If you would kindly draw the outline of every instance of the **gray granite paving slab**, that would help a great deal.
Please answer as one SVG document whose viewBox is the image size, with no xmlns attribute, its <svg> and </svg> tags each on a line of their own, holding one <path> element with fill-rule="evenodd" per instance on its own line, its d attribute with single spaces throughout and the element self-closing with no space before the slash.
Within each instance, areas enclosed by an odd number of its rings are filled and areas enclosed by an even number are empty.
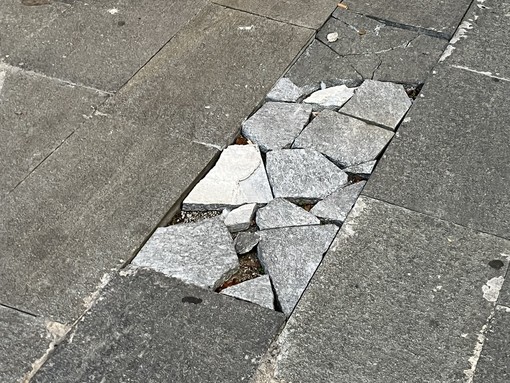
<svg viewBox="0 0 510 383">
<path fill-rule="evenodd" d="M 333 110 L 337 109 L 343 106 L 354 94 L 355 88 L 349 88 L 344 85 L 339 85 L 341 86 L 336 86 L 319 90 L 311 94 L 310 96 L 303 100 L 304 103 L 311 104 L 314 108 L 314 110 L 330 109 Z"/>
<path fill-rule="evenodd" d="M 0 170 L 0 195 L 7 194 L 50 154 L 91 115 L 95 107 L 105 99 L 106 94 L 76 86 L 70 86 L 64 83 L 20 70 L 12 67 L 0 64 Z"/>
<path fill-rule="evenodd" d="M 510 140 L 510 132 L 502 127 L 510 121 L 510 112 L 506 99 L 510 88 L 508 83 L 495 81 L 489 77 L 454 68 L 440 67 L 421 92 L 420 96 L 399 129 L 399 136 L 394 139 L 382 158 L 363 193 L 370 196 L 482 231 L 510 238 L 510 204 L 508 197 L 510 166 L 507 145 Z"/>
<path fill-rule="evenodd" d="M 371 174 L 377 163 L 377 160 L 373 160 L 368 162 L 357 165 L 355 165 L 345 168 L 344 171 L 349 174 L 355 174 L 360 176 L 364 178 L 368 178 Z"/>
<path fill-rule="evenodd" d="M 323 200 L 318 202 L 311 210 L 310 212 L 316 216 L 326 221 L 335 223 L 336 224 L 342 224 L 351 210 L 366 183 L 363 181 L 354 184 L 348 185 L 334 192 Z"/>
<path fill-rule="evenodd" d="M 341 170 L 320 153 L 314 150 L 308 149 L 284 149 L 272 151 L 267 153 L 266 161 L 267 173 L 275 198 L 282 197 L 297 203 L 313 203 L 324 198 L 339 187 L 345 185 L 348 180 L 347 174 Z"/>
<path fill-rule="evenodd" d="M 447 58 L 446 63 L 453 66 L 458 66 L 485 73 L 496 77 L 500 77 L 510 81 L 510 48 L 507 43 L 510 37 L 508 28 L 510 9 L 510 3 L 503 1 L 486 0 L 473 2 L 470 10 L 465 17 L 458 30 L 450 43 L 453 48 L 451 56 Z"/>
<path fill-rule="evenodd" d="M 438 60 L 447 44 L 446 40 L 431 37 L 406 29 L 396 28 L 370 18 L 348 11 L 338 9 L 334 14 L 336 18 L 329 19 L 317 34 L 317 38 L 344 58 L 359 73 L 366 79 L 370 79 L 402 83 L 423 83 Z M 328 34 L 335 32 L 339 34 L 338 40 L 330 42 L 327 38 Z"/>
<path fill-rule="evenodd" d="M 369 80 L 365 80 L 361 86 L 357 88 L 353 97 L 341 108 L 340 112 L 365 121 L 394 130 L 396 129 L 399 123 L 412 104 L 403 86 L 398 84 Z"/>
<path fill-rule="evenodd" d="M 57 18 L 70 7 L 60 2 L 48 2 L 49 4 L 38 6 L 24 6 L 20 0 L 2 0 L 2 11 L 0 14 L 0 59 L 4 59 L 14 52 L 18 47 L 31 39 L 33 35 Z"/>
<path fill-rule="evenodd" d="M 303 131 L 296 139 L 293 145 L 294 148 L 304 148 L 317 150 L 326 156 L 337 165 L 343 167 L 347 167 L 367 162 L 376 159 L 393 137 L 393 133 L 385 129 L 372 125 L 368 124 L 363 121 L 329 110 L 325 110 L 318 115 Z"/>
<path fill-rule="evenodd" d="M 220 383 L 248 381 L 253 374 L 261 357 L 278 331 L 283 321 L 282 314 L 248 303 L 192 286 L 148 270 L 141 270 L 114 279 L 101 294 L 97 303 L 56 351 L 35 377 L 33 382 L 145 382 Z"/>
<path fill-rule="evenodd" d="M 327 251 L 338 230 L 335 225 L 316 225 L 312 226 L 289 227 L 266 230 L 260 232 L 260 242 L 258 248 L 258 257 L 271 279 L 280 307 L 286 315 L 290 315 L 323 258 L 323 254 Z"/>
<path fill-rule="evenodd" d="M 249 228 L 254 217 L 257 206 L 255 203 L 243 205 L 229 212 L 224 221 L 229 231 L 233 233 L 245 230 Z"/>
<path fill-rule="evenodd" d="M 258 227 L 262 230 L 283 227 L 300 226 L 317 225 L 321 223 L 315 216 L 304 209 L 282 198 L 276 198 L 262 208 L 257 211 L 256 222 Z"/>
<path fill-rule="evenodd" d="M 225 224 L 219 219 L 214 218 L 196 223 L 174 225 L 167 227 L 158 228 L 141 249 L 132 262 L 133 266 L 150 268 L 166 275 L 203 288 L 216 289 L 239 269 L 239 263 L 231 236 Z"/>
<path fill-rule="evenodd" d="M 428 30 L 434 33 L 448 38 L 452 36 L 465 13 L 471 3 L 471 0 L 449 1 L 438 1 L 416 0 L 411 3 L 404 0 L 398 0 L 390 3 L 373 0 L 366 0 L 358 1 L 350 0 L 344 3 L 353 11 L 395 23 L 416 28 L 420 30 Z"/>
<path fill-rule="evenodd" d="M 0 201 L 0 243 L 5 244 L 0 255 L 0 289 L 1 303 L 67 323 L 77 318 L 88 306 L 89 298 L 107 278 L 106 274 L 128 261 L 171 208 L 179 205 L 180 199 L 217 155 L 217 150 L 169 135 L 166 130 L 146 124 L 137 125 L 107 116 L 96 116 L 90 120 L 11 193 Z"/>
<path fill-rule="evenodd" d="M 0 380 L 3 382 L 19 382 L 24 377 L 32 371 L 32 364 L 41 358 L 50 347 L 50 343 L 54 340 L 53 336 L 44 320 L 0 305 L 0 332 L 2 335 L 0 339 Z"/>
<path fill-rule="evenodd" d="M 238 133 L 242 122 L 260 103 L 285 70 L 311 38 L 311 30 L 290 25 L 215 5 L 208 5 L 161 50 L 115 97 L 104 112 L 119 114 L 140 124 L 156 124 L 166 128 L 171 133 L 196 141 L 223 147 L 233 142 Z"/>
<path fill-rule="evenodd" d="M 509 262 L 500 254 L 510 251 L 510 241 L 475 231 L 366 197 L 361 197 L 342 228 L 308 287 L 279 339 L 281 351 L 277 368 L 277 376 L 287 381 L 304 382 L 443 382 L 467 381 L 467 371 L 471 368 L 470 358 L 475 354 L 479 335 L 494 309 L 494 303 L 484 299 L 484 287 L 491 280 L 504 276 Z M 489 266 L 488 262 L 494 259 L 504 260 L 504 267 L 498 270 Z"/>
<path fill-rule="evenodd" d="M 184 200 L 182 209 L 186 211 L 220 210 L 224 208 L 237 207 L 249 203 L 265 204 L 270 201 L 273 197 L 263 162 L 257 145 L 231 145 L 223 151 L 217 163 L 193 189 Z"/>
<path fill-rule="evenodd" d="M 274 296 L 269 275 L 264 275 L 253 279 L 249 280 L 222 290 L 221 293 L 227 295 L 260 305 L 261 306 L 274 310 Z"/>
<path fill-rule="evenodd" d="M 281 78 L 266 96 L 266 100 L 270 101 L 281 102 L 297 102 L 301 98 L 307 95 L 307 90 L 299 87 L 293 83 L 290 79 L 286 78 Z"/>
<path fill-rule="evenodd" d="M 18 66 L 22 63 L 25 68 L 70 81 L 109 91 L 116 91 L 123 85 L 165 44 L 200 11 L 207 1 L 179 0 L 136 1 L 130 0 L 108 0 L 104 1 L 73 1 L 70 9 L 52 22 L 39 28 L 37 32 L 14 49 L 5 60 L 13 65 Z"/>
<path fill-rule="evenodd" d="M 297 60 L 285 75 L 288 78 L 297 86 L 309 93 L 319 89 L 322 81 L 327 86 L 345 85 L 353 87 L 361 84 L 363 78 L 344 57 L 343 58 L 323 43 L 315 39 Z"/>
<path fill-rule="evenodd" d="M 484 336 L 483 348 L 479 357 L 473 379 L 473 383 L 502 383 L 510 381 L 510 309 L 502 306 L 497 306 L 494 316 L 488 325 L 487 331 Z"/>
<path fill-rule="evenodd" d="M 258 233 L 254 232 L 240 232 L 236 237 L 234 243 L 235 249 L 238 254 L 242 255 L 247 253 L 251 251 L 258 244 L 260 239 Z"/>
<path fill-rule="evenodd" d="M 333 0 L 319 0 L 312 2 L 305 0 L 283 0 L 276 2 L 269 2 L 261 0 L 214 0 L 214 2 L 222 5 L 252 13 L 289 23 L 303 26 L 314 29 L 318 29 L 334 10 L 338 2 Z"/>
<path fill-rule="evenodd" d="M 294 140 L 303 129 L 308 122 L 312 111 L 312 106 L 308 105 L 282 102 L 266 102 L 258 111 L 242 124 L 242 135 L 260 146 L 261 151 L 265 152 L 277 149 L 290 148 Z"/>
</svg>

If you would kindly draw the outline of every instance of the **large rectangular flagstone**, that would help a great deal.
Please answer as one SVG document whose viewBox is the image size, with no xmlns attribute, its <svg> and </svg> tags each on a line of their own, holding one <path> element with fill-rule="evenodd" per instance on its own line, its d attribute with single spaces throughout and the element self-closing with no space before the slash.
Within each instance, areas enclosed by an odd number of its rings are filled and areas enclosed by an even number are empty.
<svg viewBox="0 0 510 383">
<path fill-rule="evenodd" d="M 279 339 L 280 351 L 277 368 L 277 377 L 285 381 L 300 382 L 466 382 L 478 347 L 479 336 L 493 312 L 498 290 L 494 281 L 502 281 L 508 268 L 508 260 L 502 253 L 510 251 L 510 241 L 482 233 L 367 197 L 362 197 L 358 201 L 302 297 Z M 503 267 L 495 268 L 488 263 L 494 260 L 503 261 Z"/>
<path fill-rule="evenodd" d="M 5 60 L 11 64 L 77 83 L 109 91 L 116 91 L 165 44 L 172 38 L 179 29 L 193 18 L 205 4 L 206 0 L 90 0 L 88 1 L 73 1 L 70 9 L 51 22 L 40 26 L 36 33 L 9 51 L 9 56 Z"/>
<path fill-rule="evenodd" d="M 249 382 L 269 344 L 283 323 L 284 315 L 256 305 L 192 286 L 149 270 L 129 271 L 114 279 L 101 294 L 98 302 L 57 349 L 33 380 L 38 383 L 97 382 L 138 382 L 157 383 L 164 382 L 187 383 L 230 383 Z"/>
<path fill-rule="evenodd" d="M 0 64 L 0 196 L 12 190 L 20 182 L 71 134 L 79 128 L 93 112 L 95 107 L 105 100 L 106 94 L 78 86 L 72 86 L 60 81 L 51 79 L 8 66 Z"/>
<path fill-rule="evenodd" d="M 366 187 L 363 194 L 414 210 L 422 212 L 482 231 L 510 238 L 510 205 L 508 195 L 510 187 L 510 152 L 507 147 L 510 140 L 510 109 L 508 105 L 508 95 L 510 91 L 510 83 L 460 69 L 444 67 L 439 67 L 424 88 L 377 167 Z"/>
<path fill-rule="evenodd" d="M 302 0 L 284 0 L 276 1 L 254 0 L 215 0 L 213 2 L 226 6 L 267 17 L 285 22 L 316 29 L 322 25 L 334 10 L 336 5 L 338 4 L 338 0 L 318 0 L 314 1 Z"/>
<path fill-rule="evenodd" d="M 312 36 L 313 31 L 212 4 L 207 7 L 172 39 L 117 95 L 105 109 L 105 113 L 115 113 L 141 124 L 157 124 L 165 127 L 169 133 L 178 134 L 189 139 L 219 146 L 230 144 L 241 128 L 241 123 L 255 108 Z"/>
<path fill-rule="evenodd" d="M 217 154 L 215 149 L 169 135 L 164 130 L 146 124 L 138 125 L 105 116 L 95 116 L 73 135 L 20 185 L 0 202 L 0 241 L 2 248 L 0 255 L 0 303 L 57 319 L 61 322 L 71 322 L 87 308 L 88 298 L 106 279 L 105 275 L 129 260 L 166 214 L 179 200 Z"/>
</svg>

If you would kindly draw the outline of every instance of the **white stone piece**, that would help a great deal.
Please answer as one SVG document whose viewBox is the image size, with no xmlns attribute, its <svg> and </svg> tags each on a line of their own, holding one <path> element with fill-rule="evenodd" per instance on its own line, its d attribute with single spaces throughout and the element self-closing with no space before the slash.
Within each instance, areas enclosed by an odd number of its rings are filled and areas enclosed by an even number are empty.
<svg viewBox="0 0 510 383">
<path fill-rule="evenodd" d="M 369 80 L 365 80 L 361 86 L 356 91 L 353 97 L 341 108 L 340 112 L 393 130 L 395 129 L 410 107 L 412 103 L 403 86 L 398 84 Z"/>
<path fill-rule="evenodd" d="M 257 206 L 255 203 L 243 205 L 229 212 L 224 221 L 224 222 L 231 233 L 242 231 L 248 229 L 254 216 Z"/>
<path fill-rule="evenodd" d="M 338 230 L 336 225 L 316 225 L 314 226 L 307 226 L 272 229 L 259 232 L 261 238 L 258 248 L 258 257 L 271 279 L 279 302 L 283 312 L 288 316 L 290 315 L 320 263 L 324 254 L 328 249 Z"/>
<path fill-rule="evenodd" d="M 249 203 L 265 204 L 273 198 L 261 156 L 257 145 L 231 145 L 224 150 L 215 166 L 208 173 L 195 187 L 184 200 L 182 210 L 189 211 L 221 210 L 227 207 L 237 207 Z"/>
<path fill-rule="evenodd" d="M 257 211 L 256 220 L 257 226 L 262 230 L 283 227 L 315 225 L 320 224 L 320 220 L 312 214 L 301 208 L 282 198 L 276 198 L 264 207 Z"/>
<path fill-rule="evenodd" d="M 328 42 L 336 42 L 338 40 L 339 36 L 338 32 L 333 32 L 328 34 L 327 33 L 326 39 L 327 37 Z"/>
<path fill-rule="evenodd" d="M 282 197 L 296 203 L 313 203 L 324 198 L 343 185 L 347 184 L 348 180 L 347 174 L 318 152 L 314 150 L 304 149 L 284 149 L 268 152 L 266 159 L 267 172 L 275 197 Z"/>
<path fill-rule="evenodd" d="M 311 209 L 311 213 L 320 218 L 326 221 L 341 225 L 345 220 L 348 214 L 351 210 L 366 183 L 365 180 L 339 189 L 318 203 Z"/>
<path fill-rule="evenodd" d="M 223 222 L 218 217 L 194 223 L 173 225 L 168 227 L 158 228 L 132 262 L 133 266 L 150 268 L 167 275 L 204 288 L 215 289 L 239 269 L 239 264 L 230 233 Z"/>
<path fill-rule="evenodd" d="M 312 105 L 314 111 L 325 109 L 337 109 L 341 107 L 348 101 L 353 97 L 356 88 L 349 88 L 344 85 L 340 85 L 332 87 L 319 90 L 313 93 L 307 98 L 302 102 Z"/>
<path fill-rule="evenodd" d="M 270 280 L 268 275 L 264 275 L 257 278 L 249 280 L 222 290 L 221 293 L 227 295 L 250 302 L 254 303 L 272 310 L 274 310 L 274 295 L 272 289 Z"/>
<path fill-rule="evenodd" d="M 307 94 L 307 90 L 299 87 L 294 84 L 290 79 L 286 78 L 281 78 L 275 85 L 267 95 L 265 99 L 269 101 L 284 102 L 296 102 Z"/>
</svg>

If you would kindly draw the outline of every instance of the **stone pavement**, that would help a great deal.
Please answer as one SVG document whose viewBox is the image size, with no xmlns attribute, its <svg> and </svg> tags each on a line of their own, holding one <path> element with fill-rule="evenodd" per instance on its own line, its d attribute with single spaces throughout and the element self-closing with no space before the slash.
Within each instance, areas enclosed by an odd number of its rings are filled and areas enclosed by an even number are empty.
<svg viewBox="0 0 510 383">
<path fill-rule="evenodd" d="M 508 126 L 510 119 L 507 104 L 510 87 L 509 3 L 492 0 L 462 1 L 343 1 L 280 1 L 147 1 L 115 0 L 97 1 L 3 0 L 0 12 L 0 255 L 0 381 L 75 382 L 137 381 L 158 382 L 503 382 L 510 380 L 510 347 L 508 336 L 510 284 L 506 277 L 510 252 Z M 343 207 L 329 221 L 342 227 L 321 263 L 331 240 L 308 243 L 309 248 L 281 247 L 290 238 L 307 238 L 310 232 L 331 231 L 331 239 L 339 228 L 306 219 L 311 226 L 271 228 L 257 237 L 260 254 L 282 253 L 297 280 L 302 275 L 291 255 L 313 264 L 297 296 L 278 302 L 288 318 L 282 313 L 189 284 L 148 269 L 128 265 L 159 226 L 166 226 L 179 210 L 183 200 L 238 135 L 243 124 L 282 76 L 290 80 L 295 94 L 306 96 L 322 87 L 370 85 L 375 80 L 404 84 L 409 94 L 421 92 L 400 125 L 407 108 L 389 122 L 364 104 L 362 91 L 332 107 L 337 111 L 314 109 L 319 114 L 308 127 L 295 128 L 284 140 L 265 131 L 264 160 L 274 194 L 303 204 L 340 199 Z M 303 195 L 296 191 L 279 158 L 294 158 L 299 152 L 322 160 L 338 178 L 330 188 Z M 346 160 L 337 136 L 321 128 L 321 143 L 311 134 L 329 116 L 359 132 L 360 126 L 386 136 L 361 160 Z M 348 173 L 368 176 L 395 129 L 396 133 L 350 214 L 350 205 L 335 190 L 346 183 Z M 264 261 L 276 294 L 289 288 L 285 270 L 268 258 Z M 297 159 L 294 171 L 307 181 L 329 177 L 311 167 L 302 173 Z M 347 170 L 369 164 L 370 170 L 355 174 Z M 196 245 L 198 259 L 208 249 L 204 242 Z M 305 212 L 288 202 L 287 211 Z M 271 267 L 278 271 L 278 284 L 271 275 Z M 351 200 L 364 188 L 359 184 Z M 280 191 L 272 185 L 280 178 Z"/>
</svg>

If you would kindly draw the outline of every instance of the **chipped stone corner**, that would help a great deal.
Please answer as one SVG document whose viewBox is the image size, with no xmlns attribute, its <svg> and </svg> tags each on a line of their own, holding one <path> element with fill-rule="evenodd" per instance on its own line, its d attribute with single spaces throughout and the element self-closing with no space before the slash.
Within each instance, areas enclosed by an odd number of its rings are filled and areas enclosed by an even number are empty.
<svg viewBox="0 0 510 383">
<path fill-rule="evenodd" d="M 502 276 L 498 276 L 500 277 L 495 277 L 486 282 L 486 284 L 482 287 L 483 295 L 484 299 L 485 299 L 490 302 L 496 302 L 499 296 L 500 291 L 503 285 L 505 278 Z"/>
<path fill-rule="evenodd" d="M 280 340 L 276 339 L 270 346 L 268 350 L 261 360 L 258 368 L 253 377 L 250 381 L 250 383 L 291 383 L 284 380 L 280 379 L 276 377 L 276 371 L 278 359 L 281 352 L 280 347 Z"/>
<path fill-rule="evenodd" d="M 99 284 L 96 286 L 96 290 L 90 295 L 89 296 L 84 298 L 83 300 L 83 304 L 85 309 L 85 311 L 87 311 L 92 307 L 93 307 L 95 303 L 99 298 L 101 292 L 111 280 L 112 278 L 112 274 L 110 273 L 105 273 L 102 277 Z"/>
</svg>

